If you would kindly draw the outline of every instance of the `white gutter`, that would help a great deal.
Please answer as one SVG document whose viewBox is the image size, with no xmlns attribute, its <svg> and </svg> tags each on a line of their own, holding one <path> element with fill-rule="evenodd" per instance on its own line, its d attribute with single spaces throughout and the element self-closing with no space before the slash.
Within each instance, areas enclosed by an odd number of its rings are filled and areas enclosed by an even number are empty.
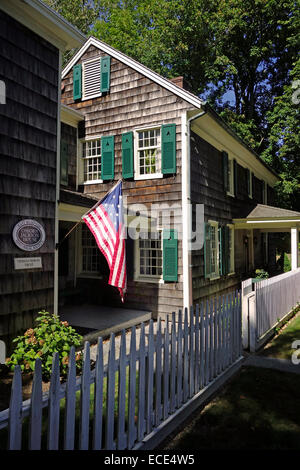
<svg viewBox="0 0 300 470">
<path fill-rule="evenodd" d="M 191 193 L 191 170 L 190 166 L 191 162 L 190 147 L 190 125 L 192 121 L 206 114 L 206 110 L 201 112 L 187 119 L 187 114 L 186 112 L 182 114 L 182 191 L 182 252 L 183 274 L 183 308 L 192 306 L 193 302 L 192 289 L 192 273 L 191 252 L 189 244 L 191 239 L 192 227 L 192 216 Z"/>
</svg>

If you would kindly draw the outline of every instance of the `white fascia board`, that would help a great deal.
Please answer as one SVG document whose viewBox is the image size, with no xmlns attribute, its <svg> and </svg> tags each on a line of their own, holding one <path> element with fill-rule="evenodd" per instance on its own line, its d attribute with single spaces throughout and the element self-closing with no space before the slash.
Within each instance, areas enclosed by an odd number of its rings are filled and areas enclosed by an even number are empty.
<svg viewBox="0 0 300 470">
<path fill-rule="evenodd" d="M 103 42 L 93 37 L 90 37 L 80 50 L 76 53 L 66 66 L 62 73 L 62 78 L 64 78 L 90 46 L 92 45 L 133 69 L 170 91 L 199 109 L 203 103 L 201 99 L 174 84 L 170 81 L 140 63 L 120 52 Z"/>
<path fill-rule="evenodd" d="M 85 117 L 84 114 L 66 105 L 62 104 L 61 105 L 61 122 L 63 122 L 74 127 L 77 127 L 78 123 L 78 122 L 83 121 Z"/>
<path fill-rule="evenodd" d="M 1 0 L 0 8 L 6 13 L 17 21 L 43 38 L 61 50 L 76 48 L 82 45 L 86 39 L 86 36 L 68 22 L 60 15 L 48 6 L 39 0 Z"/>
</svg>

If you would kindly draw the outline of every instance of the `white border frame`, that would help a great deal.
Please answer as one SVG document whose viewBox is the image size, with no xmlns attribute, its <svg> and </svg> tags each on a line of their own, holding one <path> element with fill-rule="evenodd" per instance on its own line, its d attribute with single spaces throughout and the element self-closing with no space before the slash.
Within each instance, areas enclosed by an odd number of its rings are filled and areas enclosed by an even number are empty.
<svg viewBox="0 0 300 470">
<path fill-rule="evenodd" d="M 99 97 L 103 96 L 101 90 L 99 93 L 86 97 L 85 94 L 85 86 L 84 88 L 85 80 L 85 64 L 98 61 L 100 62 L 100 75 L 101 73 L 101 57 L 96 57 L 89 59 L 82 62 L 82 97 L 80 101 L 85 101 Z M 100 90 L 101 88 L 101 76 L 100 78 Z"/>
<path fill-rule="evenodd" d="M 155 125 L 148 125 L 141 127 L 136 128 L 133 130 L 134 142 L 134 180 L 142 180 L 155 179 L 159 179 L 163 178 L 163 174 L 161 171 L 158 173 L 146 175 L 140 175 L 139 172 L 138 146 L 138 132 L 141 132 L 151 130 L 160 129 L 160 168 L 162 168 L 162 164 L 161 143 L 161 133 L 162 123 Z"/>
</svg>

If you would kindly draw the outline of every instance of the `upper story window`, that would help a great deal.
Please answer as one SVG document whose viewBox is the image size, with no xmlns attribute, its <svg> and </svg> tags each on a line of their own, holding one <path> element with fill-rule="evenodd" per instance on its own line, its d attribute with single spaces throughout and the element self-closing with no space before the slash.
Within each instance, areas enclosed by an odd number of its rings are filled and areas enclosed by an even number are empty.
<svg viewBox="0 0 300 470">
<path fill-rule="evenodd" d="M 90 99 L 99 96 L 101 93 L 101 60 L 102 59 L 98 58 L 87 61 L 82 63 L 82 99 Z"/>
<path fill-rule="evenodd" d="M 136 177 L 146 178 L 161 177 L 161 135 L 160 128 L 154 128 L 145 130 L 137 131 L 137 141 L 136 164 Z"/>
<path fill-rule="evenodd" d="M 101 143 L 100 139 L 94 139 L 96 140 L 91 140 L 83 142 L 82 146 L 83 170 L 84 179 L 84 183 L 90 183 L 101 182 Z"/>
</svg>

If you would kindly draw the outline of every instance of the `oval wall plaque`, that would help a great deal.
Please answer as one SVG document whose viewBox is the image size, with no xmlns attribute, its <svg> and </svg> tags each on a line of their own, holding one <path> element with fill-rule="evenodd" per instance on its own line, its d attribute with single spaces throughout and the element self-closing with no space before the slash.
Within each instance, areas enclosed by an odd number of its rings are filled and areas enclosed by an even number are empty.
<svg viewBox="0 0 300 470">
<path fill-rule="evenodd" d="M 37 250 L 43 246 L 46 237 L 44 227 L 38 222 L 34 220 L 30 219 L 26 219 L 17 223 L 14 227 L 12 235 L 15 243 L 21 250 L 28 251 L 33 251 Z"/>
</svg>

